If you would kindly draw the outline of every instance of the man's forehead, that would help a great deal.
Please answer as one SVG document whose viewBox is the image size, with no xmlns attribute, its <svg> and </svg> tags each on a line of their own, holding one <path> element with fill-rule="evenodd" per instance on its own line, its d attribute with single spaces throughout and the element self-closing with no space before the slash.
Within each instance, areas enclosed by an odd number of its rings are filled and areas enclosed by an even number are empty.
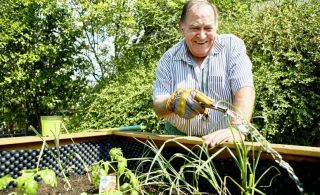
<svg viewBox="0 0 320 195">
<path fill-rule="evenodd" d="M 188 21 L 189 25 L 198 25 L 204 23 L 207 25 L 211 25 L 212 23 L 214 26 L 215 16 L 214 12 L 212 8 L 213 7 L 211 7 L 207 5 L 201 5 L 197 6 L 195 5 L 189 9 L 187 13 L 186 20 Z"/>
<path fill-rule="evenodd" d="M 198 21 L 194 20 L 195 21 L 189 21 L 191 22 L 187 25 L 191 27 L 196 26 L 202 25 L 207 26 L 215 26 L 215 24 L 213 20 L 202 21 Z"/>
<path fill-rule="evenodd" d="M 192 26 L 190 27 L 195 26 L 203 25 L 206 26 L 213 26 L 215 25 L 215 21 L 213 17 L 209 17 L 195 18 L 189 17 L 191 18 L 188 18 L 186 23 L 188 27 L 189 26 Z"/>
</svg>

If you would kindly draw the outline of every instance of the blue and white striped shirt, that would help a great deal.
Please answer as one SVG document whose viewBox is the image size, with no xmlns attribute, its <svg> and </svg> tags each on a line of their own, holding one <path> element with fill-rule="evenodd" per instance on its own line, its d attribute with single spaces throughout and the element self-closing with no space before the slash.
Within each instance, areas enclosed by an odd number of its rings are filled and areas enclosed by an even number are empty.
<svg viewBox="0 0 320 195">
<path fill-rule="evenodd" d="M 244 42 L 239 38 L 234 35 L 228 34 L 224 35 L 218 35 L 215 40 L 213 48 L 210 53 L 204 61 L 207 65 L 200 69 L 207 78 L 202 77 L 201 82 L 205 79 L 206 86 L 202 86 L 198 79 L 199 75 L 199 70 L 195 70 L 193 59 L 189 54 L 185 40 L 182 40 L 166 52 L 159 61 L 156 73 L 156 79 L 153 86 L 153 99 L 162 96 L 169 96 L 178 88 L 190 88 L 202 91 L 208 96 L 216 101 L 224 101 L 232 104 L 236 92 L 243 87 L 254 87 L 252 72 L 252 63 L 247 55 Z M 175 127 L 188 135 L 202 136 L 219 129 L 227 128 L 228 124 L 224 113 L 215 110 L 209 109 L 209 120 L 202 120 L 201 115 L 189 120 L 182 118 L 175 114 L 172 114 L 166 119 Z M 231 108 L 229 104 L 222 103 L 218 105 L 221 105 Z"/>
</svg>

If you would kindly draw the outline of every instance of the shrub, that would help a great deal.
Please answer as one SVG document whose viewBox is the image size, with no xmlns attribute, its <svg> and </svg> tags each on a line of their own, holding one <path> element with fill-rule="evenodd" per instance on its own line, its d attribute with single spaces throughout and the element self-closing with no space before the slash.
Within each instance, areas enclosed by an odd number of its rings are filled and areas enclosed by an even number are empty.
<svg viewBox="0 0 320 195">
<path fill-rule="evenodd" d="M 141 65 L 139 68 L 125 72 L 123 74 L 111 77 L 101 86 L 97 87 L 97 88 L 101 89 L 87 97 L 80 107 L 79 110 L 69 123 L 69 127 L 75 131 L 84 130 L 90 128 L 101 128 L 116 127 L 128 125 L 142 124 L 147 127 L 147 131 L 159 132 L 162 128 L 162 121 L 157 118 L 153 112 L 152 99 L 152 81 L 153 83 L 155 73 Z"/>
<path fill-rule="evenodd" d="M 319 28 L 320 22 L 318 1 L 307 1 L 300 3 L 293 1 L 289 1 L 279 5 L 272 5 L 266 6 L 262 9 L 257 6 L 253 13 L 242 18 L 238 25 L 234 27 L 235 32 L 243 38 L 246 43 L 248 52 L 254 65 L 254 77 L 257 95 L 256 110 L 255 116 L 262 116 L 264 121 L 255 121 L 269 139 L 277 143 L 284 143 L 304 145 L 320 145 L 319 133 L 320 106 L 319 102 L 320 98 L 320 80 L 319 78 L 320 72 L 319 68 L 320 56 L 319 50 L 320 34 Z"/>
</svg>

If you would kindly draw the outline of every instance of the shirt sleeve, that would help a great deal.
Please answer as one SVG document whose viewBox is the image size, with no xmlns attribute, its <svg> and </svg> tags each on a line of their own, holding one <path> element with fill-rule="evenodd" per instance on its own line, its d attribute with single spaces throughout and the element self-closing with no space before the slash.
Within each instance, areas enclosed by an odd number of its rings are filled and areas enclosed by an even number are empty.
<svg viewBox="0 0 320 195">
<path fill-rule="evenodd" d="M 159 60 L 156 71 L 156 77 L 153 86 L 153 101 L 156 97 L 161 96 L 167 96 L 171 94 L 171 86 L 172 78 L 170 70 L 171 59 L 169 55 L 167 53 Z"/>
<path fill-rule="evenodd" d="M 231 46 L 230 65 L 230 70 L 231 88 L 233 96 L 240 88 L 246 87 L 250 87 L 254 88 L 252 69 L 252 64 L 246 52 L 246 48 L 244 42 L 240 38 L 236 37 L 233 37 L 230 42 Z"/>
</svg>

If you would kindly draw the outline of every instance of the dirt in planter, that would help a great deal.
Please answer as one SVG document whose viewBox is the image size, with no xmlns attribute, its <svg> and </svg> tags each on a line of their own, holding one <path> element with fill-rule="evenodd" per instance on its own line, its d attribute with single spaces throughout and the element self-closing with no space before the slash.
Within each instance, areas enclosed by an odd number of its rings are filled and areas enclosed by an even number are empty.
<svg viewBox="0 0 320 195">
<path fill-rule="evenodd" d="M 70 183 L 72 187 L 72 189 L 68 190 L 65 188 L 66 184 L 63 180 L 62 178 L 58 178 L 58 184 L 57 188 L 53 188 L 49 185 L 45 184 L 41 181 L 38 183 L 39 185 L 37 193 L 39 195 L 79 195 L 83 192 L 85 192 L 89 195 L 94 194 L 98 194 L 98 190 L 94 185 L 94 184 L 89 182 L 87 175 L 73 175 L 68 177 Z M 12 188 L 14 189 L 9 189 L 1 191 L 0 190 L 0 195 L 6 195 L 12 192 L 16 192 L 18 189 L 16 188 Z"/>
</svg>

